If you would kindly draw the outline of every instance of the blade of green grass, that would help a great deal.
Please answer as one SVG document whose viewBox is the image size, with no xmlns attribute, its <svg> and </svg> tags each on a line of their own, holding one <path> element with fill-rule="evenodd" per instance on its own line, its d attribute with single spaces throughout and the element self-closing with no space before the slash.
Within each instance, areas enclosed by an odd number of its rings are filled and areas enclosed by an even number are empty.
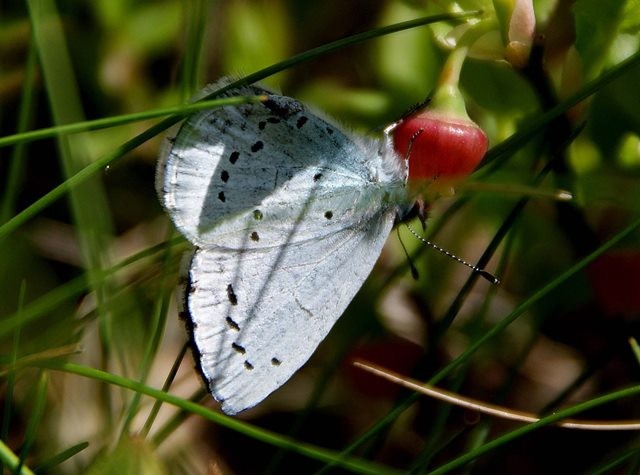
<svg viewBox="0 0 640 475">
<path fill-rule="evenodd" d="M 163 272 L 160 281 L 160 289 L 166 289 L 157 297 L 152 313 L 152 317 L 149 327 L 149 332 L 151 336 L 147 342 L 140 367 L 138 380 L 143 383 L 147 382 L 148 375 L 152 364 L 156 355 L 165 329 L 171 293 L 173 293 L 173 286 L 168 284 L 168 272 Z M 127 409 L 119 439 L 121 439 L 130 431 L 130 425 L 138 410 L 141 397 L 141 393 L 135 393 L 133 398 Z M 163 262 L 163 269 L 169 268 L 169 264 L 172 256 L 172 247 L 167 245 Z"/>
<path fill-rule="evenodd" d="M 200 87 L 200 80 L 202 69 L 202 53 L 207 21 L 209 17 L 207 14 L 207 3 L 203 0 L 198 0 L 182 4 L 185 18 L 186 38 L 184 52 L 184 60 L 182 70 L 182 77 L 180 82 L 182 99 L 186 100 L 194 94 Z"/>
<path fill-rule="evenodd" d="M 107 165 L 146 142 L 148 140 L 154 137 L 179 121 L 181 119 L 172 116 L 151 127 L 142 133 L 118 147 L 111 153 L 93 162 L 69 178 L 12 218 L 0 227 L 0 237 L 6 236 L 34 217 L 40 212 L 59 199 L 72 189 L 88 180 L 97 173 L 103 171 Z"/>
<path fill-rule="evenodd" d="M 181 350 L 177 356 L 172 366 L 162 387 L 162 391 L 168 392 L 174 381 L 183 359 L 189 347 L 189 345 L 186 341 Z M 160 410 L 162 403 L 160 400 L 156 400 L 147 418 L 143 427 L 140 431 L 140 436 L 147 437 L 156 418 Z M 206 390 L 201 389 L 206 395 Z M 154 444 L 157 444 L 154 436 Z"/>
<path fill-rule="evenodd" d="M 185 399 L 145 385 L 137 381 L 93 368 L 72 363 L 54 360 L 37 362 L 37 367 L 74 374 L 138 392 L 152 397 L 213 422 L 219 425 L 238 432 L 252 438 L 280 448 L 285 448 L 299 454 L 320 461 L 337 463 L 342 467 L 357 473 L 385 475 L 402 473 L 394 469 L 370 462 L 353 458 L 338 460 L 338 454 L 331 450 L 287 438 L 278 434 L 256 427 L 233 417 L 227 416 Z"/>
<path fill-rule="evenodd" d="M 82 442 L 68 448 L 61 452 L 46 460 L 33 469 L 36 474 L 44 474 L 48 473 L 55 467 L 59 465 L 77 454 L 89 446 L 89 442 Z"/>
<path fill-rule="evenodd" d="M 448 419 L 454 409 L 453 405 L 442 403 L 438 403 L 435 408 L 434 414 L 431 420 L 429 436 L 425 438 L 427 442 L 421 451 L 413 460 L 407 474 L 414 475 L 423 473 L 429 465 L 432 459 L 444 450 L 458 438 L 446 433 Z M 466 373 L 461 371 L 453 377 L 448 387 L 451 392 L 459 392 L 466 378 Z M 464 430 L 460 430 L 455 436 L 461 436 Z"/>
<path fill-rule="evenodd" d="M 6 388 L 4 396 L 3 416 L 0 431 L 0 440 L 9 440 L 9 428 L 12 413 L 14 392 L 15 377 L 16 369 L 10 369 L 7 375 Z M 12 343 L 10 359 L 10 365 L 14 366 L 18 358 L 18 348 L 20 340 L 21 326 L 15 327 Z M 20 287 L 18 307 L 18 318 L 24 305 L 24 299 L 26 291 L 26 284 L 23 280 Z M 0 473 L 4 470 L 0 462 Z"/>
<path fill-rule="evenodd" d="M 468 18 L 480 15 L 483 12 L 477 11 L 470 11 L 453 14 L 443 14 L 420 18 L 373 29 L 338 40 L 326 44 L 295 55 L 287 59 L 248 75 L 238 80 L 233 82 L 208 96 L 205 98 L 211 98 L 226 91 L 237 87 L 241 85 L 254 83 L 298 64 L 308 61 L 337 50 L 368 40 L 405 30 L 443 21 L 455 20 Z"/>
<path fill-rule="evenodd" d="M 70 190 L 87 180 L 110 164 L 183 119 L 184 115 L 179 114 L 167 118 L 118 147 L 111 153 L 93 162 L 70 177 L 19 213 L 0 227 L 0 237 L 10 234 L 41 211 L 60 198 Z M 366 40 L 404 30 L 440 21 L 455 20 L 469 17 L 479 14 L 475 11 L 458 14 L 449 14 L 430 16 L 375 29 L 355 35 L 312 49 L 254 73 L 219 90 L 204 99 L 211 99 L 225 91 L 241 84 L 258 81 L 301 62 L 308 61 L 322 55 Z"/>
<path fill-rule="evenodd" d="M 630 345 L 637 362 L 640 366 L 640 346 L 637 341 L 634 337 L 630 337 L 629 339 L 629 343 Z"/>
<path fill-rule="evenodd" d="M 88 290 L 88 284 L 86 276 L 82 275 L 53 289 L 53 290 L 27 305 L 23 308 L 21 312 L 3 318 L 0 322 L 0 338 L 5 336 L 19 326 L 28 323 L 41 317 L 46 317 L 48 313 L 68 300 L 74 299 Z M 143 250 L 113 266 L 109 269 L 105 269 L 102 276 L 97 278 L 108 278 L 123 269 L 143 259 L 148 258 L 164 250 L 168 244 L 173 246 L 183 242 L 185 240 L 182 237 L 173 239 L 169 242 L 162 243 Z"/>
<path fill-rule="evenodd" d="M 19 473 L 30 450 L 35 441 L 44 410 L 46 401 L 48 381 L 48 377 L 45 372 L 41 372 L 38 382 L 35 389 L 35 395 L 33 404 L 27 424 L 23 445 L 20 451 L 20 460 L 18 466 L 14 469 L 14 473 Z"/>
<path fill-rule="evenodd" d="M 83 261 L 90 286 L 95 293 L 100 323 L 100 336 L 102 343 L 102 350 L 109 353 L 111 348 L 111 328 L 114 309 L 109 308 L 111 293 L 110 282 L 94 278 L 102 272 L 102 268 L 109 268 L 109 257 L 106 251 L 112 238 L 111 212 L 109 208 L 102 181 L 97 176 L 73 189 L 69 195 L 73 222 L 82 253 Z M 66 124 L 85 120 L 79 91 L 59 13 L 53 0 L 28 0 L 27 4 L 49 103 L 54 123 L 59 124 Z M 57 137 L 58 152 L 65 177 L 69 178 L 83 168 L 91 155 L 91 146 L 87 136 L 83 135 Z"/>
<path fill-rule="evenodd" d="M 46 350 L 33 353 L 28 353 L 13 362 L 9 359 L 5 357 L 0 357 L 0 377 L 4 377 L 11 371 L 18 371 L 25 367 L 34 366 L 39 361 L 54 359 L 60 359 L 65 358 L 82 353 L 82 349 L 75 344 L 71 344 L 52 348 L 47 348 Z"/>
<path fill-rule="evenodd" d="M 588 471 L 583 475 L 602 475 L 614 473 L 623 473 L 621 472 L 616 472 L 615 469 L 619 467 L 619 466 L 633 457 L 637 459 L 640 454 L 640 448 L 634 447 L 624 451 L 616 456 L 613 460 L 608 461 L 600 466 Z M 635 472 L 629 471 L 626 473 L 633 473 Z"/>
<path fill-rule="evenodd" d="M 201 101 L 194 103 L 122 115 L 55 126 L 16 134 L 0 138 L 0 147 L 34 141 L 57 136 L 103 129 L 170 115 L 185 115 L 207 109 L 214 109 L 219 107 L 261 102 L 266 96 L 237 96 L 228 98 Z"/>
<path fill-rule="evenodd" d="M 191 414 L 185 410 L 181 410 L 163 423 L 159 430 L 155 432 L 152 438 L 152 443 L 156 446 L 158 446 L 168 438 Z M 200 387 L 189 397 L 189 401 L 197 404 L 205 398 L 209 398 L 210 396 L 208 392 L 204 387 Z M 158 400 L 158 404 L 162 402 Z"/>
<path fill-rule="evenodd" d="M 11 155 L 11 161 L 7 175 L 3 198 L 0 207 L 0 223 L 6 222 L 15 210 L 15 201 L 23 180 L 26 166 L 25 155 L 25 143 L 17 143 Z M 17 132 L 22 132 L 28 128 L 29 124 L 32 120 L 34 109 L 34 99 L 35 93 L 34 89 L 37 64 L 37 55 L 35 46 L 32 38 L 29 45 L 24 84 L 24 88 L 22 94 L 19 106 L 19 112 L 17 124 Z"/>
<path fill-rule="evenodd" d="M 0 459 L 6 467 L 16 473 L 16 471 L 22 475 L 34 475 L 34 472 L 26 466 L 22 465 L 20 460 L 18 456 L 6 445 L 2 439 L 0 439 Z"/>
</svg>

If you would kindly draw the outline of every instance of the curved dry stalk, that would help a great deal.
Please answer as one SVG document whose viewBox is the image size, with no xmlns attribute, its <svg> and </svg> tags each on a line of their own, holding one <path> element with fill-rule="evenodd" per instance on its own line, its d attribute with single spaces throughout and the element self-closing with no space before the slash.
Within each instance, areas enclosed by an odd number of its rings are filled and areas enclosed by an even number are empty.
<svg viewBox="0 0 640 475">
<path fill-rule="evenodd" d="M 523 411 L 507 408 L 466 397 L 418 381 L 401 375 L 368 362 L 354 361 L 355 366 L 392 382 L 433 398 L 482 413 L 509 420 L 532 423 L 541 420 L 535 414 Z M 623 421 L 611 420 L 607 421 L 572 419 L 565 419 L 552 425 L 569 429 L 594 430 L 640 430 L 640 420 L 629 420 Z"/>
</svg>

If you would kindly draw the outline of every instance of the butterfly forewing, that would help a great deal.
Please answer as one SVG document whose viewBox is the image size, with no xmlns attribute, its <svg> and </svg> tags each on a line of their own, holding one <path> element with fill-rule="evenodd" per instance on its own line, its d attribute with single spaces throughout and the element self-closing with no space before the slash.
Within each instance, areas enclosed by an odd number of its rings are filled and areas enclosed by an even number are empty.
<svg viewBox="0 0 640 475">
<path fill-rule="evenodd" d="M 270 95 L 266 104 L 255 104 L 217 109 L 194 115 L 184 123 L 168 149 L 161 168 L 160 187 L 164 203 L 179 230 L 196 245 L 241 248 L 252 235 L 254 247 L 270 246 L 287 231 L 291 221 L 305 220 L 305 225 L 298 230 L 297 239 L 312 239 L 345 227 L 359 216 L 358 201 L 372 199 L 370 189 L 365 196 L 359 193 L 368 183 L 371 171 L 360 146 L 335 127 L 306 110 L 299 102 L 286 97 Z M 261 88 L 252 87 L 233 92 L 244 95 L 266 93 Z M 259 223 L 262 233 L 255 229 Z"/>
</svg>

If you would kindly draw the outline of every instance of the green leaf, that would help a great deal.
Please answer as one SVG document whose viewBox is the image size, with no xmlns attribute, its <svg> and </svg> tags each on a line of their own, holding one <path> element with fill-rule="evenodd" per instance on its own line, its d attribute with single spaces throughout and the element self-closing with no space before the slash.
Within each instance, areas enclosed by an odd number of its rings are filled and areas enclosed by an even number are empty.
<svg viewBox="0 0 640 475">
<path fill-rule="evenodd" d="M 584 64 L 584 70 L 586 78 L 592 78 L 599 73 L 606 59 L 609 48 L 622 19 L 626 0 L 578 0 L 574 6 L 574 13 L 576 36 L 575 44 Z"/>
<path fill-rule="evenodd" d="M 634 34 L 640 32 L 640 0 L 627 0 L 624 12 L 622 21 L 620 25 L 620 30 L 625 33 Z"/>
<path fill-rule="evenodd" d="M 522 77 L 511 67 L 502 63 L 489 63 L 485 61 L 468 60 L 463 68 L 461 76 L 461 86 L 480 106 L 487 110 L 514 117 L 522 116 L 534 112 L 537 106 L 537 100 L 532 90 Z"/>
<path fill-rule="evenodd" d="M 143 7 L 133 8 L 129 5 L 119 23 L 119 34 L 116 38 L 116 42 L 123 48 L 136 53 L 142 56 L 163 51 L 171 44 L 179 33 L 181 24 L 174 19 L 181 17 L 182 7 L 179 2 L 157 2 Z"/>
<path fill-rule="evenodd" d="M 440 54 L 433 43 L 432 34 L 426 27 L 407 31 L 403 33 L 382 38 L 376 42 L 376 58 L 375 65 L 379 75 L 386 85 L 402 94 L 408 104 L 422 102 L 434 87 L 441 64 Z M 416 17 L 419 11 L 401 2 L 393 2 L 388 5 L 382 16 L 381 23 L 388 24 Z M 406 106 L 401 106 L 396 112 L 401 113 Z M 397 53 L 402 50 L 402 54 Z"/>
<path fill-rule="evenodd" d="M 240 71 L 252 71 L 272 64 L 289 55 L 289 46 L 295 43 L 288 37 L 287 32 L 291 31 L 286 14 L 281 1 L 273 1 L 266 5 L 262 2 L 233 2 L 229 4 L 226 21 L 226 27 L 223 34 L 222 45 L 226 62 L 224 70 L 234 74 Z M 268 15 L 268 21 L 263 20 Z"/>
</svg>

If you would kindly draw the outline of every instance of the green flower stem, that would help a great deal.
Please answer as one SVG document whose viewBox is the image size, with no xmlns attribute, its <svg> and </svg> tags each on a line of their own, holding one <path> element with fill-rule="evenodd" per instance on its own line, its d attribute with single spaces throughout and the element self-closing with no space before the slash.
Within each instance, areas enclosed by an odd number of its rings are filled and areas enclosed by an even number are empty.
<svg viewBox="0 0 640 475">
<path fill-rule="evenodd" d="M 429 107 L 432 111 L 436 111 L 444 115 L 457 118 L 469 120 L 465 105 L 464 100 L 458 86 L 461 68 L 468 52 L 468 47 L 459 47 L 451 52 L 445 63 L 439 78 L 436 89 Z"/>
</svg>

